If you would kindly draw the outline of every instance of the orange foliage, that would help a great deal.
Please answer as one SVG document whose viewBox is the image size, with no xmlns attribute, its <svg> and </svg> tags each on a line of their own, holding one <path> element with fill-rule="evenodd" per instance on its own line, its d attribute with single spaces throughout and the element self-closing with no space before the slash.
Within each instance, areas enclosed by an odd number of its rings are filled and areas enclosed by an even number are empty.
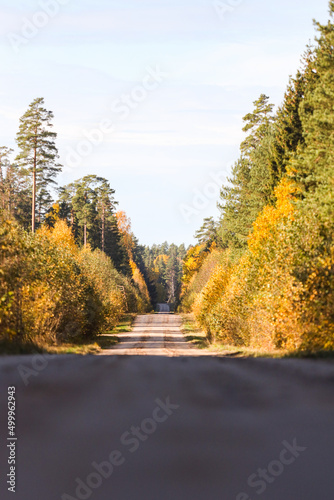
<svg viewBox="0 0 334 500">
<path fill-rule="evenodd" d="M 128 235 L 131 231 L 131 219 L 126 215 L 125 211 L 118 211 L 116 214 L 117 224 L 119 231 L 124 234 L 128 233 Z"/>
<path fill-rule="evenodd" d="M 133 257 L 133 251 L 134 245 L 133 236 L 131 230 L 131 220 L 126 214 L 124 211 L 118 211 L 116 214 L 117 226 L 121 234 L 122 234 L 124 243 L 128 253 L 130 259 L 134 258 Z"/>
</svg>

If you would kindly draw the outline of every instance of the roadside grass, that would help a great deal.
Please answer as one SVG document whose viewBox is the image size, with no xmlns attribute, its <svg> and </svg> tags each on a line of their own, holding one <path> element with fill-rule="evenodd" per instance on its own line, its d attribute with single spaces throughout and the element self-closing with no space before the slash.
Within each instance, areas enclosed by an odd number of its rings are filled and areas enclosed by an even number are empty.
<svg viewBox="0 0 334 500">
<path fill-rule="evenodd" d="M 182 320 L 182 324 L 181 328 L 186 340 L 195 347 L 213 352 L 211 353 L 232 358 L 258 358 L 281 359 L 322 359 L 334 362 L 334 351 L 315 351 L 317 352 L 303 351 L 271 350 L 241 346 L 235 346 L 216 342 L 210 343 L 207 338 L 204 332 L 199 329 L 192 314 L 180 314 Z"/>
<path fill-rule="evenodd" d="M 186 341 L 190 343 L 195 347 L 202 349 L 208 349 L 211 347 L 206 336 L 204 332 L 203 332 L 197 327 L 196 322 L 192 314 L 180 314 L 182 321 L 181 329 L 185 337 Z"/>
<path fill-rule="evenodd" d="M 136 315 L 130 313 L 123 316 L 120 321 L 113 329 L 102 334 L 89 339 L 81 337 L 74 338 L 72 342 L 68 342 L 50 345 L 46 343 L 43 339 L 36 339 L 28 341 L 10 340 L 0 340 L 0 355 L 11 355 L 34 354 L 77 354 L 81 355 L 94 354 L 98 354 L 103 350 L 115 345 L 119 342 L 118 334 L 123 333 L 130 332 Z"/>
</svg>

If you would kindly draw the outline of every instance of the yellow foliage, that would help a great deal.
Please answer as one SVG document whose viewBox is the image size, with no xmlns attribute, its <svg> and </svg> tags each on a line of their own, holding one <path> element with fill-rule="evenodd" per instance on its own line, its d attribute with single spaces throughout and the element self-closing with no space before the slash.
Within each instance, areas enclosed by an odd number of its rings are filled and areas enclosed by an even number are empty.
<svg viewBox="0 0 334 500">
<path fill-rule="evenodd" d="M 138 287 L 139 288 L 141 297 L 144 299 L 145 305 L 144 303 L 142 304 L 143 310 L 149 310 L 150 298 L 146 283 L 144 278 L 138 267 L 134 261 L 130 259 L 130 265 L 132 270 L 133 280 Z"/>
<path fill-rule="evenodd" d="M 126 309 L 132 312 L 142 311 L 145 305 L 139 291 L 140 287 L 134 286 L 131 280 L 116 271 L 109 257 L 99 250 L 93 251 L 88 247 L 81 251 L 75 244 L 71 230 L 64 221 L 57 221 L 53 230 L 44 226 L 34 235 L 28 233 L 16 226 L 0 224 L 0 260 L 1 264 L 0 279 L 0 337 L 10 340 L 15 336 L 22 340 L 31 339 L 41 339 L 47 342 L 61 342 L 75 336 L 92 336 L 112 328 Z M 142 276 L 137 269 L 135 278 L 143 289 Z"/>
<path fill-rule="evenodd" d="M 291 273 L 291 257 L 281 228 L 293 223 L 295 211 L 293 201 L 297 188 L 287 179 L 283 179 L 275 191 L 276 201 L 275 206 L 266 206 L 253 224 L 253 231 L 248 240 L 249 251 L 245 252 L 239 261 L 231 263 L 229 252 L 225 252 L 225 261 L 214 269 L 209 280 L 197 297 L 193 305 L 193 311 L 200 326 L 206 331 L 209 338 L 236 345 L 246 345 L 271 349 L 283 347 L 294 349 L 300 345 L 301 339 L 299 298 L 303 290 Z M 199 251 L 196 256 L 190 255 L 188 266 L 197 266 L 196 257 Z"/>
<path fill-rule="evenodd" d="M 69 251 L 74 255 L 78 255 L 78 248 L 75 243 L 74 237 L 71 229 L 64 220 L 58 220 L 55 224 L 54 228 L 49 229 L 43 226 L 39 229 L 37 233 L 43 237 L 46 237 L 48 240 L 56 245 L 61 245 L 61 247 Z"/>
<path fill-rule="evenodd" d="M 189 249 L 183 263 L 183 275 L 182 279 L 183 285 L 183 291 L 186 289 L 191 280 L 195 273 L 199 271 L 207 255 L 216 248 L 216 244 L 212 243 L 211 247 L 209 249 L 206 244 L 197 245 Z"/>
<path fill-rule="evenodd" d="M 297 191 L 297 189 L 293 183 L 285 177 L 275 189 L 276 203 L 275 207 L 271 206 L 266 206 L 257 218 L 253 225 L 253 230 L 248 239 L 248 246 L 251 252 L 256 255 L 261 248 L 262 244 L 270 239 L 275 238 L 275 229 L 281 222 L 290 223 L 294 220 L 294 206 L 292 202 Z"/>
<path fill-rule="evenodd" d="M 118 211 L 116 214 L 117 226 L 121 234 L 122 234 L 124 243 L 128 254 L 130 259 L 134 258 L 133 257 L 133 253 L 134 243 L 132 234 L 131 229 L 131 219 L 127 217 L 126 213 L 123 211 Z"/>
</svg>

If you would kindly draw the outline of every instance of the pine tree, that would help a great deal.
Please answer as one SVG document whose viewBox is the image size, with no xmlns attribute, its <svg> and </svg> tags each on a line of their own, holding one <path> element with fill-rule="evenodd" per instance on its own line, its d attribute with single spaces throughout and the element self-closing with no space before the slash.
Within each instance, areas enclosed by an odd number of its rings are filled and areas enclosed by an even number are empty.
<svg viewBox="0 0 334 500">
<path fill-rule="evenodd" d="M 208 217 L 203 220 L 203 223 L 200 229 L 196 231 L 195 236 L 196 239 L 198 240 L 199 244 L 206 243 L 210 244 L 213 242 L 217 242 L 219 238 L 218 235 L 218 224 L 214 219 L 213 217 Z"/>
<path fill-rule="evenodd" d="M 59 215 L 61 219 L 65 219 L 70 225 L 72 229 L 73 233 L 75 233 L 75 214 L 73 204 L 73 197 L 75 196 L 76 188 L 73 182 L 67 185 L 59 187 L 57 190 L 58 194 L 58 201 L 60 208 Z"/>
<path fill-rule="evenodd" d="M 221 190 L 221 200 L 218 206 L 222 212 L 220 234 L 222 246 L 231 246 L 235 249 L 242 250 L 246 247 L 248 234 L 257 215 L 263 207 L 266 201 L 263 192 L 267 189 L 268 181 L 267 163 L 263 157 L 267 155 L 267 150 L 270 145 L 270 132 L 274 122 L 272 114 L 273 106 L 266 95 L 262 94 L 254 103 L 254 111 L 246 115 L 243 119 L 245 123 L 243 131 L 250 133 L 241 144 L 241 156 L 232 169 L 232 175 L 228 185 L 223 186 Z M 265 169 L 261 176 L 257 173 L 258 168 Z M 259 185 L 255 180 L 260 177 L 260 181 Z"/>
<path fill-rule="evenodd" d="M 268 128 L 273 121 L 272 113 L 274 105 L 269 103 L 269 97 L 262 93 L 259 98 L 254 103 L 254 111 L 242 118 L 245 123 L 243 130 L 245 132 L 250 132 L 246 139 L 242 142 L 240 147 L 242 156 L 246 158 L 251 156 L 253 152 L 257 149 L 267 132 Z"/>
<path fill-rule="evenodd" d="M 96 205 L 95 207 L 96 198 L 95 194 L 90 184 L 89 177 L 88 176 L 74 182 L 75 192 L 72 200 L 73 208 L 77 222 L 83 233 L 83 246 L 86 247 L 88 240 L 88 232 L 94 228 L 94 224 L 96 220 Z"/>
<path fill-rule="evenodd" d="M 96 188 L 97 204 L 97 208 L 98 214 L 100 218 L 101 224 L 101 249 L 104 253 L 106 247 L 105 242 L 106 236 L 107 222 L 111 220 L 113 216 L 115 205 L 118 204 L 114 199 L 115 190 L 111 188 L 109 182 L 103 178 L 97 177 L 96 180 L 97 184 Z"/>
<path fill-rule="evenodd" d="M 61 165 L 57 163 L 58 156 L 58 152 L 55 145 L 56 133 L 51 131 L 52 125 L 53 113 L 44 108 L 44 98 L 37 98 L 31 103 L 26 112 L 20 119 L 19 131 L 17 135 L 17 142 L 20 152 L 16 159 L 23 172 L 31 178 L 32 205 L 31 216 L 31 228 L 34 233 L 36 226 L 36 204 L 37 194 L 42 188 L 46 190 L 50 184 L 55 184 L 54 178 L 61 170 Z"/>
</svg>

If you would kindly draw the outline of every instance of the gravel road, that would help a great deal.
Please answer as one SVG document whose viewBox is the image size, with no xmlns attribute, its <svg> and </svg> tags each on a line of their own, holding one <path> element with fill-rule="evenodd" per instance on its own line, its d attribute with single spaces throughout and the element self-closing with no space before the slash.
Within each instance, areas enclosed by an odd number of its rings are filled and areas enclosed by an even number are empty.
<svg viewBox="0 0 334 500">
<path fill-rule="evenodd" d="M 102 354 L 107 355 L 115 354 L 120 355 L 144 355 L 171 356 L 185 356 L 213 355 L 211 351 L 198 349 L 189 344 L 185 339 L 181 329 L 181 318 L 177 315 L 165 313 L 157 313 L 155 314 L 141 315 L 136 318 L 131 332 L 118 335 L 120 343 L 109 349 L 105 349 Z"/>
<path fill-rule="evenodd" d="M 235 359 L 213 356 L 192 356 L 192 349 L 185 347 L 179 335 L 177 316 L 152 316 L 153 337 L 147 338 L 148 319 L 137 321 L 139 339 L 128 335 L 111 356 L 21 356 L 0 358 L 0 498 L 23 500 L 276 500 L 334 500 L 334 366 L 332 362 L 300 360 Z M 7 386 L 15 386 L 16 408 L 16 440 L 13 448 L 16 454 L 16 494 L 7 491 L 8 457 L 12 450 L 7 444 L 7 397 Z M 137 355 L 127 356 L 124 352 L 132 352 L 132 343 Z"/>
</svg>

